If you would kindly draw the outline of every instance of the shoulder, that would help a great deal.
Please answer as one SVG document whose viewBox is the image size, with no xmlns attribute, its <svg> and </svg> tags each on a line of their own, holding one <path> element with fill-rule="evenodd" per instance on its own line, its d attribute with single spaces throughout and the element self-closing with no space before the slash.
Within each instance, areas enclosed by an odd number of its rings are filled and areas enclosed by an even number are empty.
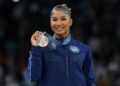
<svg viewBox="0 0 120 86">
<path fill-rule="evenodd" d="M 72 40 L 74 45 L 76 46 L 81 50 L 87 52 L 92 49 L 86 44 L 80 41 L 73 39 Z"/>
</svg>

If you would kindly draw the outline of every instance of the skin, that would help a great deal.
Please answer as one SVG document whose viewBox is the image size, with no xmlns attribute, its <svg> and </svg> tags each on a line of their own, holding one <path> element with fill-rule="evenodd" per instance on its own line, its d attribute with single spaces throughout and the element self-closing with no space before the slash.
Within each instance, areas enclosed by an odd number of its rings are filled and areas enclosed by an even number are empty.
<svg viewBox="0 0 120 86">
<path fill-rule="evenodd" d="M 70 27 L 72 24 L 72 19 L 71 18 L 63 9 L 57 8 L 58 9 L 53 9 L 51 14 L 50 23 L 52 30 L 57 38 L 66 38 L 70 33 Z M 40 31 L 36 31 L 36 33 L 35 31 L 31 37 L 31 44 L 34 46 L 38 46 L 37 41 L 40 37 L 41 39 L 42 32 Z"/>
<path fill-rule="evenodd" d="M 72 24 L 72 20 L 68 14 L 62 9 L 57 8 L 59 9 L 54 9 L 52 12 L 50 21 L 51 23 L 51 27 L 54 33 L 57 38 L 64 38 L 68 36 L 70 32 L 70 27 Z"/>
</svg>

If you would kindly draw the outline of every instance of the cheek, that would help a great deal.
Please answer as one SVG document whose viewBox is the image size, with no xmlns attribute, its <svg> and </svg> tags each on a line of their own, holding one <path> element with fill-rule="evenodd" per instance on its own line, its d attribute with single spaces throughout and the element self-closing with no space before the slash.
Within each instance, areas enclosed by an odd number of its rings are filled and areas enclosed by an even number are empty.
<svg viewBox="0 0 120 86">
<path fill-rule="evenodd" d="M 53 26 L 53 22 L 54 21 L 50 20 L 50 25 Z"/>
<path fill-rule="evenodd" d="M 52 29 L 54 26 L 54 24 L 52 23 L 50 23 Z"/>
<path fill-rule="evenodd" d="M 70 27 L 70 23 L 67 22 L 64 24 L 66 28 L 69 28 Z"/>
<path fill-rule="evenodd" d="M 54 33 L 55 31 L 55 29 L 54 24 L 51 24 L 51 28 Z"/>
</svg>

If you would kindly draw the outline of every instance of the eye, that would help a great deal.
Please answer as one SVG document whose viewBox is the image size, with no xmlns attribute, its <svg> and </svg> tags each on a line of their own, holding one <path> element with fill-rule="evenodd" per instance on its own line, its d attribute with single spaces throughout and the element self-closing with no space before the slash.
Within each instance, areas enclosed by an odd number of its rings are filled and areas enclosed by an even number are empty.
<svg viewBox="0 0 120 86">
<path fill-rule="evenodd" d="M 65 18 L 60 19 L 63 21 L 64 21 L 67 19 Z"/>
<path fill-rule="evenodd" d="M 57 18 L 52 18 L 52 21 L 57 21 Z"/>
</svg>

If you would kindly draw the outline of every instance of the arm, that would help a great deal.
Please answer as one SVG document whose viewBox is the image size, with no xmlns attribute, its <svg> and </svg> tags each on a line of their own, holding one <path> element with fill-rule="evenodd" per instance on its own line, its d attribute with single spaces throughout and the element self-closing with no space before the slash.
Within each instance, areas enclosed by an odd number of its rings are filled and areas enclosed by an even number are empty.
<svg viewBox="0 0 120 86">
<path fill-rule="evenodd" d="M 27 72 L 27 76 L 28 80 L 30 80 L 32 82 L 39 82 L 41 80 L 42 74 L 42 62 L 41 49 L 40 47 L 32 46 L 29 59 L 28 58 Z"/>
<path fill-rule="evenodd" d="M 84 65 L 84 68 L 83 68 L 86 79 L 86 86 L 96 86 L 96 76 L 93 63 L 93 57 L 92 52 L 89 48 L 87 55 Z"/>
<path fill-rule="evenodd" d="M 37 44 L 39 38 L 41 38 L 42 34 L 42 32 L 38 31 L 36 31 L 31 37 L 31 42 L 32 46 L 29 59 L 28 61 L 27 70 L 27 77 L 29 81 L 34 82 L 39 82 L 41 80 L 42 74 L 42 58 L 41 51 L 41 47 L 38 46 L 38 42 Z"/>
</svg>

